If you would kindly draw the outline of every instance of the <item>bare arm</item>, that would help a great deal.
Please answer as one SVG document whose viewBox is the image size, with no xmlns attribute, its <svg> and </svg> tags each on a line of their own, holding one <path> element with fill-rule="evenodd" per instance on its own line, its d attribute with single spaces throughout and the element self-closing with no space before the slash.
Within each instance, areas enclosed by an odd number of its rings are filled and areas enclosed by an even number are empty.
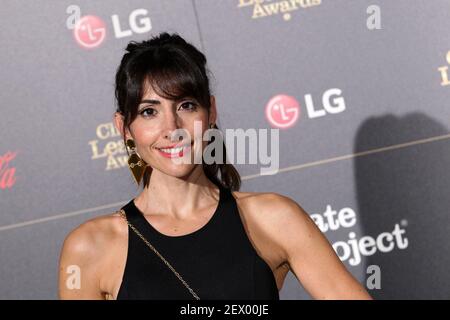
<svg viewBox="0 0 450 320">
<path fill-rule="evenodd" d="M 94 229 L 89 221 L 71 232 L 65 239 L 61 253 L 59 265 L 59 295 L 60 299 L 87 299 L 91 300 L 98 299 L 104 299 L 104 296 L 100 290 L 98 272 L 99 253 L 97 248 L 99 244 L 95 236 Z"/>
<path fill-rule="evenodd" d="M 372 299 L 365 289 L 352 275 L 341 261 L 324 235 L 305 211 L 293 200 L 284 196 L 272 193 L 269 208 L 272 212 L 271 217 L 272 230 L 273 236 L 284 250 L 288 262 L 292 271 L 302 285 L 314 299 L 368 299 Z"/>
</svg>

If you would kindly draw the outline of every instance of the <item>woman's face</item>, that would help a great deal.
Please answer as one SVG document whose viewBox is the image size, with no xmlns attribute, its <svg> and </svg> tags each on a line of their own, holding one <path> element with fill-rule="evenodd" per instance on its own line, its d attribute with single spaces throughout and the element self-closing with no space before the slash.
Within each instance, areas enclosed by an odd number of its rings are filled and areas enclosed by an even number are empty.
<svg viewBox="0 0 450 320">
<path fill-rule="evenodd" d="M 138 114 L 134 121 L 130 124 L 130 129 L 126 131 L 126 138 L 135 140 L 136 150 L 140 157 L 151 167 L 168 175 L 179 177 L 185 176 L 191 172 L 197 164 L 194 161 L 194 154 L 195 150 L 204 150 L 208 141 L 202 141 L 203 134 L 209 127 L 209 123 L 215 123 L 216 117 L 215 98 L 211 95 L 211 108 L 209 114 L 207 110 L 201 106 L 194 98 L 187 97 L 179 101 L 168 100 L 158 95 L 151 87 L 147 85 L 145 93 L 138 108 Z M 183 137 L 170 136 L 177 129 L 182 129 L 190 135 Z M 194 125 L 197 121 L 197 131 L 201 132 L 201 135 L 194 136 Z M 118 117 L 116 117 L 116 124 L 120 131 L 122 123 L 117 123 Z M 178 149 L 172 145 L 182 146 L 182 149 Z"/>
</svg>

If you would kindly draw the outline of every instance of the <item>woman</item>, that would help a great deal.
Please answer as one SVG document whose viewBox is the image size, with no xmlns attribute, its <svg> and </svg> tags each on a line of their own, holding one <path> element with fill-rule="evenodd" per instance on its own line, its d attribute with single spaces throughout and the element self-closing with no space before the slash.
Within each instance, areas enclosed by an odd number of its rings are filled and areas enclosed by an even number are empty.
<svg viewBox="0 0 450 320">
<path fill-rule="evenodd" d="M 202 134 L 210 128 L 216 128 L 217 112 L 214 96 L 210 93 L 205 56 L 177 34 L 163 33 L 147 41 L 129 43 L 116 75 L 116 95 L 118 107 L 114 120 L 130 152 L 129 165 L 133 176 L 139 185 L 142 179 L 143 191 L 116 213 L 95 218 L 83 223 L 67 236 L 61 253 L 59 294 L 62 299 L 279 299 L 278 293 L 289 269 L 314 299 L 372 299 L 366 291 L 345 268 L 326 239 L 306 212 L 290 198 L 274 193 L 239 192 L 240 176 L 231 164 L 192 161 L 196 152 L 206 150 L 208 143 L 195 135 L 195 124 L 200 124 Z M 174 138 L 174 132 L 180 129 L 187 134 Z M 173 161 L 187 158 L 191 161 L 184 163 Z M 225 146 L 222 141 L 223 154 L 226 160 Z"/>
</svg>

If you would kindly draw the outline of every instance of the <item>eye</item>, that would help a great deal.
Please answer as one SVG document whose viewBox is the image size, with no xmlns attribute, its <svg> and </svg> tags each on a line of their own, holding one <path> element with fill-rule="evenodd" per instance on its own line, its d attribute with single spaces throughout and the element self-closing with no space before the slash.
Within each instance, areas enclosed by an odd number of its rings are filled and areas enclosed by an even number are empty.
<svg viewBox="0 0 450 320">
<path fill-rule="evenodd" d="M 138 113 L 144 117 L 152 117 L 156 114 L 155 113 L 156 110 L 152 108 L 145 108 Z"/>
<path fill-rule="evenodd" d="M 193 111 L 195 110 L 197 106 L 196 103 L 188 101 L 189 102 L 184 102 L 180 107 L 180 109 L 188 111 Z"/>
</svg>

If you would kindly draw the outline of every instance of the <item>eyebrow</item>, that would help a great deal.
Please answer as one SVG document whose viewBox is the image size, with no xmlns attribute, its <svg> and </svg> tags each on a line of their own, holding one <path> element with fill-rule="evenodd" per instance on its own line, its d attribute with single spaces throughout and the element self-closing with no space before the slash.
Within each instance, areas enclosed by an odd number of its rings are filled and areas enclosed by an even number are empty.
<svg viewBox="0 0 450 320">
<path fill-rule="evenodd" d="M 145 100 L 140 100 L 142 101 L 138 104 L 140 105 L 146 103 L 154 105 L 159 105 L 162 103 L 158 100 L 152 99 L 143 99 Z M 192 97 L 188 96 L 184 97 L 183 97 L 174 101 L 173 104 L 179 103 L 181 101 L 188 99 L 193 99 Z"/>
<path fill-rule="evenodd" d="M 147 103 L 158 105 L 162 103 L 158 100 L 148 99 L 144 99 L 146 100 L 142 100 L 140 103 L 140 104 Z"/>
</svg>

